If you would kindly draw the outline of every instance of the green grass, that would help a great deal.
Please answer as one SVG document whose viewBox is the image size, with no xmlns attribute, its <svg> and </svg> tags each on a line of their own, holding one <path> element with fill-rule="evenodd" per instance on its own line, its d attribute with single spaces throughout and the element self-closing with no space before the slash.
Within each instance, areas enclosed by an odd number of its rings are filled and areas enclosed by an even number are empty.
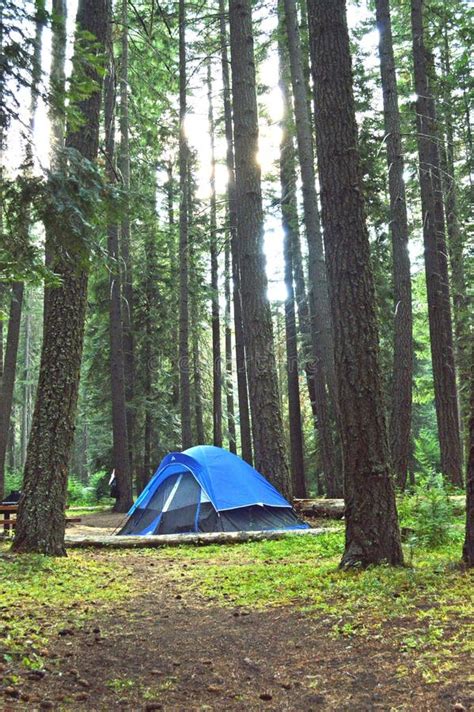
<svg viewBox="0 0 474 712">
<path fill-rule="evenodd" d="M 257 610 L 286 606 L 306 611 L 308 615 L 326 621 L 326 635 L 335 639 L 367 638 L 388 642 L 403 657 L 397 673 L 402 677 L 417 668 L 427 682 L 432 682 L 461 667 L 461 661 L 473 653 L 472 640 L 474 573 L 463 570 L 459 565 L 464 523 L 460 517 L 453 520 L 445 543 L 435 548 L 405 547 L 406 567 L 395 568 L 380 566 L 361 571 L 340 571 L 338 567 L 343 547 L 342 525 L 332 525 L 336 530 L 317 537 L 289 537 L 276 541 L 251 542 L 236 545 L 112 551 L 72 550 L 67 558 L 54 559 L 36 555 L 11 556 L 5 544 L 0 544 L 0 658 L 18 659 L 29 667 L 41 667 L 49 638 L 65 627 L 73 628 L 112 605 L 126 616 L 128 598 L 152 592 L 167 581 L 173 581 L 182 596 L 200 606 L 236 606 Z M 130 574 L 136 562 L 142 563 L 140 576 Z"/>
<path fill-rule="evenodd" d="M 99 558 L 88 552 L 71 552 L 67 558 L 52 558 L 33 554 L 17 556 L 9 555 L 6 543 L 0 545 L 0 661 L 3 653 L 4 659 L 20 658 L 27 667 L 41 667 L 48 639 L 62 627 L 74 628 L 92 613 L 91 606 L 107 606 L 132 594 L 132 588 L 123 565 L 119 578 L 113 557 Z"/>
<path fill-rule="evenodd" d="M 189 547 L 164 551 L 147 551 L 147 556 L 167 559 L 176 576 L 175 580 L 192 595 L 198 594 L 207 601 L 207 605 L 238 606 L 257 611 L 280 606 L 293 606 L 330 623 L 330 636 L 336 638 L 367 637 L 390 640 L 398 651 L 402 652 L 410 663 L 397 671 L 401 677 L 415 667 L 427 682 L 434 682 L 461 663 L 463 656 L 473 654 L 474 586 L 474 573 L 463 570 L 459 565 L 462 539 L 462 520 L 451 525 L 447 543 L 434 549 L 406 548 L 405 555 L 410 565 L 398 568 L 379 566 L 362 571 L 339 571 L 338 566 L 343 546 L 343 531 L 325 534 L 317 538 L 291 537 L 282 540 L 229 546 L 196 548 Z"/>
</svg>

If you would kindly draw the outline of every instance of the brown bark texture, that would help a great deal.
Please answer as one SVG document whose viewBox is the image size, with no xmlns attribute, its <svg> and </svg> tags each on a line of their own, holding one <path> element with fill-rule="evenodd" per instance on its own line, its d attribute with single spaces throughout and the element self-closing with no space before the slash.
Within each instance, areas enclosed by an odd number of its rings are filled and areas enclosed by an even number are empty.
<svg viewBox="0 0 474 712">
<path fill-rule="evenodd" d="M 231 43 L 234 137 L 236 176 L 237 221 L 245 346 L 246 348 L 253 441 L 255 453 L 255 465 L 284 495 L 291 496 L 291 484 L 286 457 L 282 419 L 279 404 L 278 389 L 271 316 L 267 293 L 267 282 L 263 249 L 263 217 L 260 172 L 256 159 L 258 151 L 258 119 L 252 25 L 251 4 L 249 0 L 230 0 L 230 45 Z"/>
<path fill-rule="evenodd" d="M 307 497 L 304 468 L 304 446 L 301 411 L 299 381 L 298 346 L 297 338 L 295 300 L 293 281 L 293 260 L 292 245 L 300 238 L 292 233 L 298 231 L 298 213 L 296 195 L 295 151 L 292 132 L 294 127 L 291 118 L 291 96 L 289 88 L 289 72 L 287 51 L 281 35 L 279 39 L 280 85 L 283 100 L 282 137 L 280 145 L 280 176 L 282 224 L 284 236 L 283 250 L 284 256 L 284 276 L 286 291 L 285 312 L 286 361 L 290 450 L 290 466 L 294 497 L 303 498 Z"/>
<path fill-rule="evenodd" d="M 455 486 L 462 486 L 462 453 L 453 341 L 450 294 L 442 187 L 441 180 L 435 103 L 428 75 L 429 59 L 424 40 L 423 13 L 423 0 L 411 0 L 411 11 L 415 87 L 417 95 L 416 110 L 418 152 L 422 209 L 429 324 L 436 411 L 441 455 L 441 469 L 448 481 Z"/>
<path fill-rule="evenodd" d="M 311 0 L 308 4 L 310 39 L 317 111 L 315 117 L 318 161 L 321 185 L 322 216 L 334 332 L 340 418 L 344 463 L 344 491 L 346 510 L 346 541 L 341 567 L 364 566 L 385 561 L 392 564 L 401 564 L 403 560 L 397 516 L 394 487 L 391 476 L 379 362 L 378 336 L 373 278 L 371 270 L 369 240 L 366 224 L 352 82 L 351 57 L 344 0 L 328 3 L 323 0 Z"/>
<path fill-rule="evenodd" d="M 64 555 L 65 506 L 66 502 L 68 466 L 74 434 L 74 427 L 82 352 L 87 292 L 87 273 L 88 251 L 82 239 L 72 235 L 59 233 L 55 236 L 53 268 L 62 280 L 61 286 L 51 292 L 45 324 L 38 386 L 24 476 L 23 495 L 19 508 L 16 531 L 13 547 L 15 551 L 33 551 L 53 555 Z M 68 131 L 66 148 L 74 149 L 90 162 L 97 158 L 99 135 L 99 121 L 102 79 L 93 67 L 89 66 L 86 71 L 96 84 L 96 88 L 90 96 L 79 103 L 78 108 L 85 118 L 84 124 L 75 131 Z M 77 26 L 95 38 L 90 43 L 89 51 L 95 54 L 102 53 L 105 47 L 108 5 L 107 0 L 81 0 L 78 7 Z"/>
<path fill-rule="evenodd" d="M 470 407 L 469 428 L 468 455 L 466 477 L 466 521 L 465 538 L 463 548 L 463 559 L 468 567 L 474 567 L 474 345 L 471 351 L 471 369 L 470 392 Z"/>
<path fill-rule="evenodd" d="M 220 32 L 220 44 L 222 72 L 224 115 L 224 121 L 226 141 L 226 164 L 228 172 L 227 200 L 232 262 L 233 300 L 237 381 L 241 450 L 242 458 L 251 465 L 253 461 L 251 429 L 246 358 L 243 328 L 240 277 L 239 247 L 237 236 L 237 216 L 233 128 L 232 123 L 231 88 L 227 44 L 226 13 L 225 0 L 219 0 Z"/>
<path fill-rule="evenodd" d="M 317 424 L 320 437 L 321 459 L 328 496 L 333 497 L 342 495 L 341 478 L 338 469 L 340 459 L 336 450 L 337 439 L 334 435 L 337 405 L 337 393 L 334 362 L 334 344 L 328 293 L 326 268 L 316 189 L 316 176 L 314 164 L 312 131 L 307 92 L 307 83 L 305 78 L 296 4 L 295 0 L 284 0 L 285 21 L 293 94 L 298 157 L 301 171 L 304 219 L 309 259 L 308 278 L 311 336 L 314 360 L 313 369 L 314 388 L 313 393 Z"/>
<path fill-rule="evenodd" d="M 15 379 L 20 331 L 22 306 L 24 290 L 23 282 L 17 282 L 12 285 L 5 353 L 3 365 L 3 374 L 0 384 L 0 502 L 3 498 L 5 485 L 5 468 L 6 456 L 10 427 Z"/>
<path fill-rule="evenodd" d="M 388 171 L 388 182 L 390 202 L 390 227 L 392 246 L 394 302 L 394 353 L 391 412 L 389 433 L 392 467 L 399 486 L 404 490 L 407 480 L 411 427 L 413 360 L 412 315 L 410 263 L 408 248 L 409 237 L 405 189 L 403 174 L 404 166 L 398 102 L 397 80 L 396 76 L 389 0 L 376 0 L 376 15 L 379 34 L 379 52 L 384 111 L 385 140 Z"/>
<path fill-rule="evenodd" d="M 107 225 L 107 245 L 109 261 L 109 315 L 110 371 L 112 418 L 113 460 L 118 494 L 113 511 L 127 512 L 133 503 L 127 428 L 124 367 L 122 316 L 121 301 L 122 297 L 119 252 L 118 225 L 113 221 Z M 117 179 L 115 164 L 115 104 L 116 100 L 115 83 L 115 70 L 111 38 L 109 35 L 108 42 L 109 63 L 105 82 L 104 105 L 106 172 L 109 183 L 114 184 Z"/>
</svg>

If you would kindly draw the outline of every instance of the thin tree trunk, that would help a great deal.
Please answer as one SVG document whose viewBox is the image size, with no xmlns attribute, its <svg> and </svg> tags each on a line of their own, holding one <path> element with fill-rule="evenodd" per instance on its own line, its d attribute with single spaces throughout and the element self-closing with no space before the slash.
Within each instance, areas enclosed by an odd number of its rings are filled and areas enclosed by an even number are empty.
<svg viewBox="0 0 474 712">
<path fill-rule="evenodd" d="M 441 467 L 444 475 L 450 483 L 456 486 L 462 486 L 462 454 L 453 344 L 451 311 L 443 201 L 438 152 L 435 104 L 428 77 L 428 59 L 424 42 L 423 21 L 423 0 L 412 0 L 411 5 L 415 87 L 417 94 L 416 110 L 417 116 L 417 136 L 420 170 L 420 185 L 421 191 L 429 324 L 436 411 L 441 454 Z"/>
<path fill-rule="evenodd" d="M 127 426 L 130 469 L 132 476 L 135 471 L 134 443 L 135 439 L 135 409 L 134 405 L 135 379 L 134 313 L 133 266 L 130 245 L 130 217 L 129 213 L 130 169 L 129 129 L 128 79 L 128 0 L 121 0 L 121 50 L 120 73 L 120 140 L 119 163 L 125 200 L 124 212 L 121 224 L 120 237 L 120 247 L 122 267 L 123 303 L 122 309 L 125 393 L 127 408 Z"/>
<path fill-rule="evenodd" d="M 174 188 L 173 165 L 170 159 L 167 164 L 167 182 L 166 186 L 167 202 L 168 226 L 168 252 L 170 267 L 175 274 L 177 267 L 177 254 L 175 234 L 174 201 Z M 172 404 L 178 408 L 179 401 L 179 321 L 174 318 L 172 326 L 172 337 L 170 345 L 171 352 L 170 357 L 172 372 Z M 179 299 L 174 288 L 173 289 L 171 298 L 172 312 L 176 314 L 178 310 Z"/>
<path fill-rule="evenodd" d="M 392 564 L 401 564 L 403 560 L 397 516 L 394 487 L 390 473 L 388 444 L 383 405 L 382 383 L 380 371 L 374 285 L 371 269 L 369 239 L 366 224 L 352 82 L 351 56 L 344 0 L 310 0 L 308 4 L 311 49 L 317 111 L 315 116 L 318 162 L 321 185 L 322 215 L 335 343 L 336 369 L 338 384 L 339 406 L 344 462 L 344 488 L 346 512 L 346 541 L 341 567 L 364 566 L 385 561 Z"/>
<path fill-rule="evenodd" d="M 442 150 L 441 157 L 447 230 L 451 275 L 454 329 L 460 403 L 462 417 L 461 424 L 465 426 L 467 433 L 469 429 L 469 419 L 470 341 L 470 306 L 467 294 L 464 264 L 464 237 L 459 221 L 457 188 L 455 180 L 454 137 L 451 94 L 448 89 L 445 89 L 443 100 L 445 108 L 444 122 L 445 126 L 445 146 L 441 146 Z M 447 21 L 444 27 L 444 46 L 441 54 L 445 86 L 449 81 L 452 72 L 447 26 Z"/>
<path fill-rule="evenodd" d="M 10 314 L 3 375 L 1 387 L 0 414 L 0 498 L 3 498 L 5 471 L 5 460 L 8 443 L 17 363 L 18 348 L 21 323 L 21 314 L 24 291 L 23 283 L 15 283 L 12 288 L 10 307 Z M 38 89 L 41 78 L 41 59 L 42 37 L 43 28 L 46 20 L 46 14 L 43 0 L 37 0 L 35 4 L 35 21 L 36 25 L 32 63 L 32 76 L 29 115 L 29 133 L 26 154 L 27 164 L 32 164 L 33 160 L 32 146 L 38 97 Z M 27 212 L 23 228 L 27 234 L 30 227 L 30 217 Z"/>
<path fill-rule="evenodd" d="M 12 287 L 5 354 L 3 375 L 0 392 L 0 502 L 3 498 L 5 482 L 5 462 L 10 428 L 18 348 L 21 322 L 21 315 L 24 286 L 22 282 L 17 282 Z"/>
<path fill-rule="evenodd" d="M 23 469 L 26 461 L 26 455 L 30 426 L 31 396 L 31 387 L 30 383 L 31 375 L 31 314 L 27 303 L 28 293 L 25 289 L 23 299 L 23 375 L 21 413 L 21 435 L 20 439 L 21 447 L 21 466 Z"/>
<path fill-rule="evenodd" d="M 17 551 L 32 551 L 53 555 L 65 555 L 64 538 L 68 466 L 73 440 L 83 341 L 87 291 L 87 248 L 82 237 L 58 230 L 55 239 L 53 268 L 61 278 L 61 285 L 51 292 L 45 326 L 38 387 L 24 477 L 23 497 L 20 503 L 13 549 Z M 77 107 L 85 118 L 83 125 L 75 131 L 69 130 L 65 146 L 76 150 L 85 160 L 94 161 L 97 156 L 99 139 L 99 125 L 102 78 L 91 64 L 86 69 L 89 78 L 94 81 L 96 89 L 89 97 L 79 102 Z M 81 0 L 78 7 L 77 24 L 81 31 L 81 62 L 83 66 L 84 45 L 93 56 L 102 53 L 105 46 L 108 4 L 106 0 Z M 77 71 L 77 52 L 73 64 L 73 73 Z"/>
<path fill-rule="evenodd" d="M 282 38 L 279 36 L 280 86 L 283 100 L 282 137 L 280 148 L 280 173 L 282 224 L 284 235 L 283 249 L 284 253 L 284 275 L 286 291 L 285 310 L 286 362 L 287 377 L 291 472 L 294 496 L 298 498 L 307 498 L 304 468 L 304 448 L 300 399 L 298 357 L 294 291 L 293 284 L 293 261 L 292 246 L 299 238 L 293 234 L 298 231 L 298 215 L 296 199 L 295 160 L 295 152 L 292 133 L 293 127 L 290 116 L 291 108 L 291 98 L 289 90 L 289 76 L 288 58 Z"/>
<path fill-rule="evenodd" d="M 284 0 L 290 66 L 294 101 L 295 121 L 299 163 L 301 170 L 304 220 L 308 245 L 309 265 L 309 284 L 311 327 L 314 361 L 314 386 L 315 406 L 320 433 L 322 460 L 329 496 L 341 495 L 340 477 L 338 471 L 338 459 L 331 431 L 335 420 L 336 401 L 336 383 L 334 369 L 334 347 L 327 284 L 326 269 L 317 200 L 312 137 L 312 130 L 306 88 L 295 0 Z"/>
<path fill-rule="evenodd" d="M 51 98 L 49 110 L 50 130 L 50 167 L 53 172 L 61 170 L 62 154 L 64 149 L 65 131 L 65 68 L 67 37 L 67 0 L 53 0 L 51 24 L 52 33 L 50 83 Z M 52 259 L 49 230 L 45 229 L 45 266 L 49 267 Z M 45 324 L 51 288 L 45 285 L 43 307 L 43 324 Z"/>
<path fill-rule="evenodd" d="M 188 148 L 185 130 L 186 104 L 186 52 L 185 37 L 186 25 L 185 0 L 179 0 L 179 114 L 180 118 L 179 153 L 180 212 L 179 217 L 179 273 L 180 289 L 179 312 L 179 359 L 180 393 L 181 432 L 182 450 L 189 448 L 192 444 L 190 393 L 189 333 L 189 317 L 188 300 L 189 296 L 188 253 L 189 246 L 188 241 Z"/>
<path fill-rule="evenodd" d="M 411 427 L 413 360 L 412 315 L 410 262 L 408 248 L 409 239 L 405 189 L 403 174 L 404 169 L 397 87 L 393 46 L 389 0 L 376 0 L 376 14 L 379 33 L 379 55 L 384 107 L 385 140 L 387 152 L 388 178 L 390 201 L 390 226 L 392 242 L 394 301 L 394 350 L 391 418 L 390 423 L 390 438 L 392 467 L 399 486 L 404 490 L 407 479 Z"/>
<path fill-rule="evenodd" d="M 286 457 L 282 419 L 279 406 L 278 389 L 271 316 L 267 295 L 267 281 L 263 251 L 263 218 L 260 169 L 255 159 L 258 151 L 258 121 L 252 27 L 251 5 L 250 0 L 230 0 L 230 38 L 231 46 L 236 178 L 237 216 L 243 318 L 244 322 L 253 440 L 255 451 L 255 466 L 277 487 L 287 496 L 291 497 L 291 484 Z"/>
<path fill-rule="evenodd" d="M 221 52 L 225 133 L 227 146 L 226 151 L 226 163 L 228 174 L 227 196 L 229 217 L 229 226 L 231 241 L 233 293 L 236 362 L 241 448 L 242 458 L 251 465 L 253 461 L 251 430 L 246 358 L 243 327 L 240 276 L 240 269 L 239 246 L 237 236 L 237 216 L 233 129 L 232 121 L 231 92 L 227 40 L 225 0 L 219 0 L 220 26 L 220 48 Z"/>
<path fill-rule="evenodd" d="M 226 366 L 225 381 L 227 416 L 228 444 L 229 451 L 235 454 L 237 452 L 234 404 L 233 377 L 232 348 L 231 315 L 230 264 L 231 260 L 230 249 L 230 232 L 226 236 L 225 250 L 224 261 L 225 259 L 224 269 L 225 275 L 224 279 L 225 305 L 225 362 Z"/>
<path fill-rule="evenodd" d="M 211 313 L 212 325 L 213 390 L 213 444 L 218 447 L 222 447 L 222 367 L 220 333 L 219 292 L 218 269 L 217 224 L 216 203 L 215 170 L 216 163 L 215 156 L 215 131 L 212 92 L 211 59 L 209 58 L 207 64 L 208 115 L 211 150 L 211 175 L 210 186 L 211 190 L 210 207 L 210 245 L 211 267 L 211 295 L 212 309 Z"/>
<path fill-rule="evenodd" d="M 472 346 L 471 360 L 470 399 L 469 440 L 468 456 L 466 478 L 466 522 L 465 539 L 463 549 L 463 559 L 468 567 L 474 567 L 474 346 Z"/>
<path fill-rule="evenodd" d="M 117 512 L 127 512 L 133 503 L 127 428 L 124 369 L 123 338 L 121 304 L 121 284 L 119 260 L 119 240 L 117 223 L 110 221 L 107 228 L 107 243 L 109 262 L 109 330 L 110 352 L 110 371 L 112 415 L 113 459 L 118 495 L 113 509 Z M 115 158 L 115 70 L 111 37 L 109 37 L 109 61 L 108 72 L 105 82 L 104 109 L 106 170 L 108 181 L 112 186 L 116 181 Z"/>
<path fill-rule="evenodd" d="M 158 280 L 159 280 L 156 235 L 155 230 L 148 232 L 145 238 L 145 268 L 146 272 L 145 285 L 145 293 L 144 338 L 143 371 L 145 411 L 143 469 L 139 488 L 144 489 L 152 474 L 153 416 L 155 406 L 153 380 L 156 374 L 157 366 L 155 355 L 156 343 L 157 309 L 159 301 Z"/>
</svg>

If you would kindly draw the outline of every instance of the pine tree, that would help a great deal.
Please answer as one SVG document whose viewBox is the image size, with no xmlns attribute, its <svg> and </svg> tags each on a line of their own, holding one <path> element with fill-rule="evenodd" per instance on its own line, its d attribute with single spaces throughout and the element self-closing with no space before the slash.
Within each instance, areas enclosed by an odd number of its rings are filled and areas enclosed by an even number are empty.
<svg viewBox="0 0 474 712">
<path fill-rule="evenodd" d="M 403 175 L 404 168 L 395 66 L 389 0 L 376 0 L 376 14 L 379 33 L 379 55 L 384 107 L 385 142 L 387 152 L 388 178 L 390 201 L 390 227 L 392 242 L 394 298 L 394 340 L 392 402 L 390 425 L 391 461 L 399 486 L 404 489 L 407 478 L 410 444 L 412 400 L 413 352 L 410 261 L 408 251 L 408 223 L 404 180 Z"/>
<path fill-rule="evenodd" d="M 317 152 L 321 187 L 322 217 L 335 341 L 336 368 L 344 462 L 344 492 L 346 507 L 346 541 L 341 566 L 363 566 L 384 561 L 399 565 L 403 561 L 393 485 L 390 473 L 387 436 L 383 408 L 374 289 L 363 195 L 352 82 L 351 58 L 344 0 L 328 3 L 323 0 L 310 0 L 308 4 L 311 54 L 315 88 L 316 112 L 315 116 Z"/>
<path fill-rule="evenodd" d="M 235 159 L 236 172 L 237 222 L 242 300 L 242 310 L 244 325 L 253 438 L 256 468 L 286 495 L 291 496 L 291 486 L 285 452 L 282 419 L 279 404 L 271 315 L 267 295 L 267 282 L 263 252 L 263 218 L 260 173 L 256 160 L 258 148 L 258 121 L 253 43 L 251 5 L 249 0 L 230 0 L 230 31 Z"/>
<path fill-rule="evenodd" d="M 441 471 L 453 485 L 462 486 L 462 454 L 454 356 L 450 296 L 442 189 L 439 158 L 435 103 L 428 76 L 429 64 L 424 39 L 423 16 L 423 0 L 411 0 L 411 13 L 415 86 L 417 94 L 416 109 L 417 131 L 425 256 L 425 267 L 436 412 L 441 453 Z"/>
<path fill-rule="evenodd" d="M 87 264 L 88 253 L 83 237 L 59 231 L 55 237 L 53 269 L 61 278 L 61 285 L 51 292 L 45 324 L 40 373 L 24 476 L 23 497 L 20 505 L 13 547 L 15 551 L 33 551 L 54 555 L 65 555 L 64 541 L 66 492 L 69 460 L 72 447 L 82 351 L 88 279 Z M 94 65 L 87 65 L 87 75 L 94 83 L 94 91 L 77 105 L 85 120 L 80 127 L 68 130 L 65 148 L 75 151 L 87 161 L 95 161 L 98 151 L 102 78 Z M 104 51 L 106 36 L 107 0 L 81 0 L 78 7 L 77 24 L 81 31 L 87 33 L 87 49 L 93 56 Z M 80 59 L 76 51 L 73 77 Z M 80 39 L 84 44 L 84 33 Z"/>
</svg>

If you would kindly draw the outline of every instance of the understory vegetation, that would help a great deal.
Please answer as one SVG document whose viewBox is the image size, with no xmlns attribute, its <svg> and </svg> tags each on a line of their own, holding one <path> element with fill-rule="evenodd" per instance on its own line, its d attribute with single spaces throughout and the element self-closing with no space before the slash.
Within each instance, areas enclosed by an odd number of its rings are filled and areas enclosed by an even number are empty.
<svg viewBox="0 0 474 712">
<path fill-rule="evenodd" d="M 422 503 L 418 493 L 401 507 L 402 526 L 407 525 L 406 566 L 397 568 L 380 566 L 361 571 L 341 572 L 338 567 L 344 537 L 341 523 L 333 523 L 327 533 L 317 537 L 288 537 L 279 541 L 259 542 L 228 546 L 182 547 L 169 549 L 139 550 L 138 558 L 147 575 L 133 575 L 138 553 L 127 551 L 71 551 L 67 558 L 52 559 L 41 555 L 11 556 L 6 542 L 0 545 L 0 573 L 2 661 L 8 665 L 18 665 L 41 670 L 50 654 L 49 642 L 57 636 L 66 636 L 106 614 L 126 607 L 126 601 L 145 595 L 156 588 L 158 575 L 161 588 L 170 587 L 172 594 L 194 607 L 229 607 L 237 611 L 270 609 L 289 606 L 310 616 L 322 617 L 330 627 L 330 636 L 336 639 L 387 638 L 403 653 L 403 661 L 396 673 L 403 678 L 416 668 L 426 682 L 435 682 L 455 670 L 463 657 L 473 653 L 473 637 L 470 631 L 474 617 L 472 594 L 473 572 L 459 570 L 459 551 L 463 535 L 462 514 L 450 515 L 442 527 L 439 512 L 429 508 L 429 495 Z"/>
</svg>

